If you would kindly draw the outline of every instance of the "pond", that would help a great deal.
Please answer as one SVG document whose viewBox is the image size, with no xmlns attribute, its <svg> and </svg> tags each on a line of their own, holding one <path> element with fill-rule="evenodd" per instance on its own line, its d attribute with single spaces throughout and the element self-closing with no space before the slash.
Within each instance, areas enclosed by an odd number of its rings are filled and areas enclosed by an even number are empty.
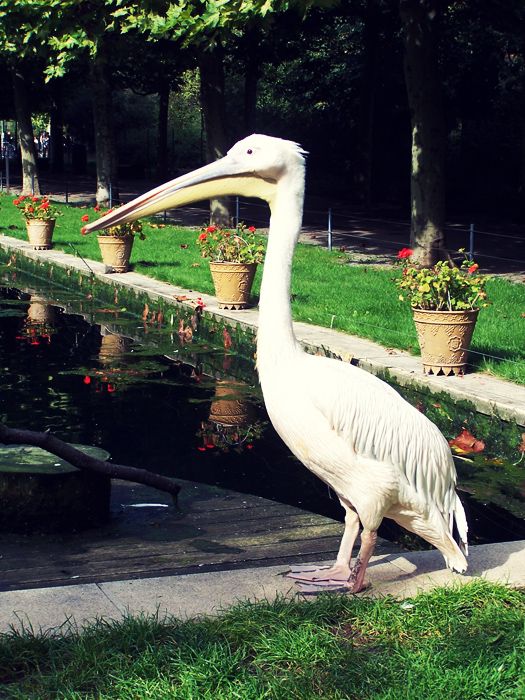
<svg viewBox="0 0 525 700">
<path fill-rule="evenodd" d="M 342 520 L 342 512 L 336 497 L 290 454 L 269 423 L 253 370 L 253 359 L 238 352 L 227 329 L 216 328 L 196 314 L 174 319 L 144 306 L 138 313 L 118 302 L 99 301 L 89 290 L 50 284 L 20 271 L 4 268 L 0 291 L 0 417 L 11 427 L 50 431 L 66 441 L 97 446 L 107 450 L 115 462 L 145 468 L 172 477 L 207 483 L 261 496 Z M 515 465 L 497 455 L 466 455 L 458 463 L 462 498 L 466 506 L 472 544 L 525 539 L 524 462 Z M 384 537 L 410 545 L 411 541 L 390 522 L 379 532 Z"/>
</svg>

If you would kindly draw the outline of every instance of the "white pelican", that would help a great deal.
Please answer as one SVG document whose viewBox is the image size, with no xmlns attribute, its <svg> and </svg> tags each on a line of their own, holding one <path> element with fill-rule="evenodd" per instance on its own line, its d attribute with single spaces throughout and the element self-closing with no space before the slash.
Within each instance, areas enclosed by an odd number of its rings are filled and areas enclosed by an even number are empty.
<svg viewBox="0 0 525 700">
<path fill-rule="evenodd" d="M 464 510 L 455 490 L 456 474 L 449 446 L 438 428 L 383 381 L 351 364 L 305 353 L 294 335 L 290 303 L 291 262 L 302 223 L 305 171 L 304 152 L 296 143 L 262 135 L 252 135 L 235 144 L 224 158 L 157 187 L 86 227 L 89 232 L 190 203 L 223 195 L 258 197 L 270 203 L 271 215 L 267 249 L 260 294 L 257 346 L 257 369 L 268 414 L 276 430 L 297 458 L 335 491 L 345 511 L 345 529 L 334 566 L 307 571 L 301 567 L 288 573 L 291 578 L 317 586 L 358 592 L 364 588 L 365 571 L 375 545 L 378 527 L 385 516 L 392 519 L 408 530 L 414 532 L 439 549 L 450 568 L 463 573 L 467 567 L 467 526 Z M 362 524 L 360 551 L 351 567 L 352 549 Z M 453 538 L 453 528 L 460 545 Z"/>
</svg>

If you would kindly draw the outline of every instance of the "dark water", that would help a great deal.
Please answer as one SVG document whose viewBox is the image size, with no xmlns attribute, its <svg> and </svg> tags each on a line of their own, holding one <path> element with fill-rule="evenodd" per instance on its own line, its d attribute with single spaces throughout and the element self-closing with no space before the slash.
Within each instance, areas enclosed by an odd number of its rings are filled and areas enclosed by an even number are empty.
<svg viewBox="0 0 525 700">
<path fill-rule="evenodd" d="M 187 334 L 161 328 L 162 322 L 145 334 L 142 321 L 93 302 L 87 313 L 67 314 L 54 296 L 52 300 L 31 288 L 28 293 L 6 286 L 0 290 L 0 416 L 9 426 L 51 431 L 66 441 L 100 446 L 109 451 L 115 462 L 142 467 L 167 475 L 252 493 L 341 519 L 343 511 L 329 489 L 294 459 L 270 426 L 258 387 L 227 376 L 228 368 L 236 363 L 232 353 L 222 347 L 200 346 L 197 335 L 189 341 Z M 472 542 L 493 542 L 525 538 L 522 492 L 525 479 L 524 465 L 511 466 L 500 461 L 495 465 L 464 463 L 463 496 L 469 518 Z M 219 379 L 202 371 L 207 355 L 224 371 L 214 373 Z M 385 526 L 380 534 L 391 539 L 401 539 L 398 528 Z M 140 334 L 140 344 L 130 338 Z M 155 347 L 151 347 L 147 338 L 155 339 Z"/>
</svg>

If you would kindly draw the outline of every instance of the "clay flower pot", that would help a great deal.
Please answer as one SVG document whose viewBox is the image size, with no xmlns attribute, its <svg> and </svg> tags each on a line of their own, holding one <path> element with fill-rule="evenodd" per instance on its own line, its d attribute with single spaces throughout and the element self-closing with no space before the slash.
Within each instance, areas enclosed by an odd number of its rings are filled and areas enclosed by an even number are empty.
<svg viewBox="0 0 525 700">
<path fill-rule="evenodd" d="M 116 273 L 123 273 L 128 271 L 130 258 L 134 239 L 133 235 L 120 236 L 114 235 L 99 235 L 97 238 L 102 256 L 102 260 L 109 270 Z"/>
<path fill-rule="evenodd" d="M 249 307 L 249 301 L 250 293 L 258 263 L 218 262 L 210 262 L 210 270 L 215 288 L 216 296 L 218 300 L 219 308 L 228 309 L 243 309 Z"/>
<path fill-rule="evenodd" d="M 479 309 L 455 311 L 440 311 L 413 309 L 413 316 L 420 346 L 424 372 L 431 374 L 460 375 L 465 373 L 470 345 Z"/>
<path fill-rule="evenodd" d="M 29 242 L 35 250 L 47 250 L 52 248 L 52 237 L 56 221 L 55 219 L 41 220 L 43 219 L 26 219 L 26 226 Z"/>
</svg>

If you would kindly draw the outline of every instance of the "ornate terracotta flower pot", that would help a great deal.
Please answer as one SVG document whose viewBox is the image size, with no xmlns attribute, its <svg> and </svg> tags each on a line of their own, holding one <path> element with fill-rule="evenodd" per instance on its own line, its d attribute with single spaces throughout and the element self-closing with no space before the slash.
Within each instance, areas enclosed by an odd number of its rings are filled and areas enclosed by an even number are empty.
<svg viewBox="0 0 525 700">
<path fill-rule="evenodd" d="M 441 372 L 445 375 L 453 374 L 458 375 L 464 374 L 466 370 L 469 349 L 479 309 L 458 311 L 434 311 L 413 309 L 413 316 L 420 346 L 424 372 L 431 374 L 437 374 Z"/>
<path fill-rule="evenodd" d="M 249 307 L 249 301 L 250 293 L 258 263 L 216 262 L 210 262 L 210 269 L 215 288 L 216 295 L 219 304 L 219 308 L 230 309 L 243 309 Z"/>
<path fill-rule="evenodd" d="M 38 219 L 26 219 L 26 226 L 29 242 L 35 250 L 47 250 L 52 248 L 52 237 L 56 221 L 55 219 L 44 220 Z"/>
<path fill-rule="evenodd" d="M 218 381 L 216 386 L 214 399 L 211 404 L 209 417 L 211 421 L 218 424 L 228 426 L 241 426 L 245 425 L 253 420 L 253 405 L 248 401 L 236 397 L 235 392 L 235 386 L 230 383 L 222 383 Z"/>
<path fill-rule="evenodd" d="M 131 235 L 127 236 L 99 235 L 97 237 L 102 257 L 104 263 L 110 271 L 118 273 L 123 273 L 128 271 L 129 267 L 129 263 L 134 237 Z"/>
</svg>

